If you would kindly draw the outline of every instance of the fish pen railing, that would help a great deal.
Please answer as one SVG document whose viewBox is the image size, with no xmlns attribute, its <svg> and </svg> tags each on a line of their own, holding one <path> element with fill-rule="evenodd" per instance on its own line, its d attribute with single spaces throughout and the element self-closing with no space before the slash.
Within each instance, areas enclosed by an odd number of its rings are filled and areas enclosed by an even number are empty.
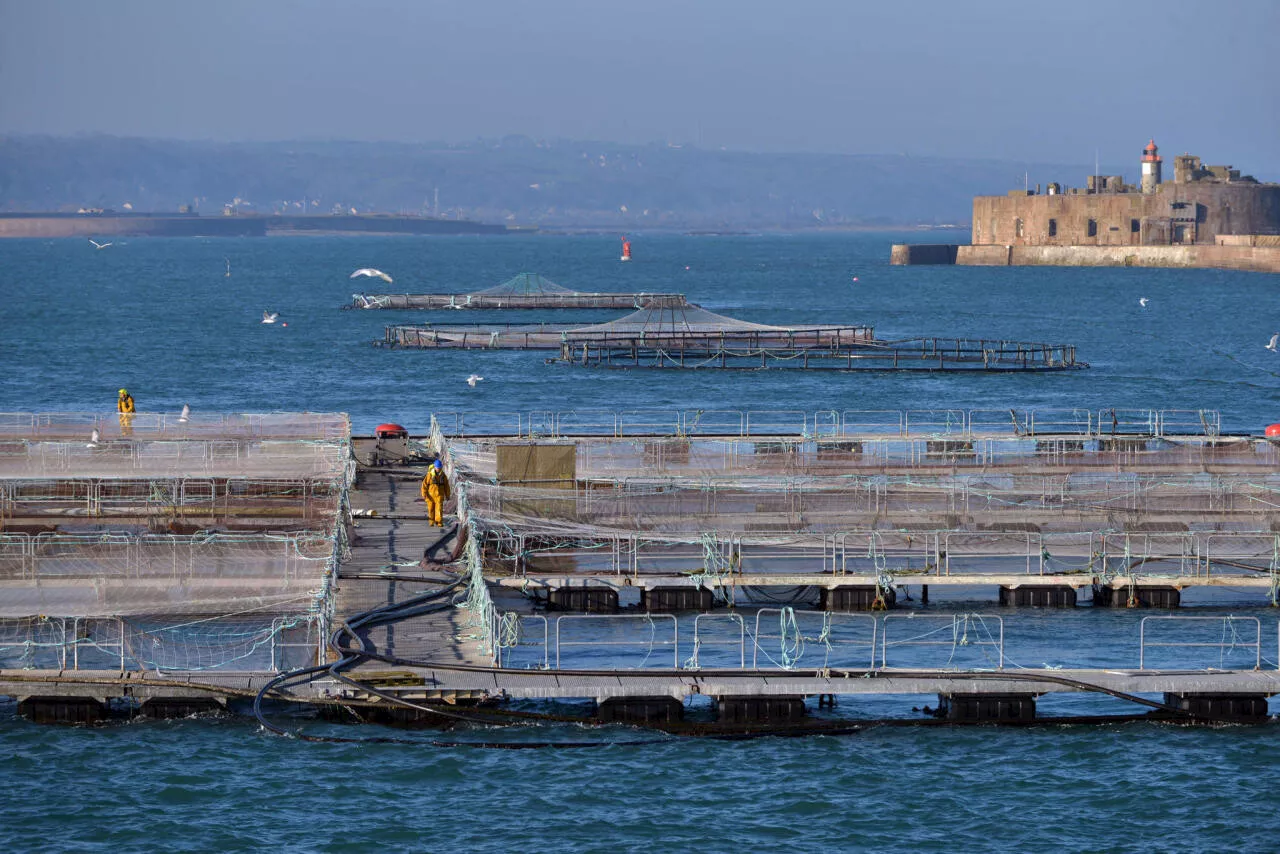
<svg viewBox="0 0 1280 854">
<path fill-rule="evenodd" d="M 925 483 L 946 476 L 956 482 L 991 483 L 1002 489 L 1028 482 L 1027 478 L 1105 477 L 1128 481 L 1136 476 L 1180 478 L 1255 477 L 1262 484 L 1269 483 L 1280 459 L 1276 444 L 1252 439 L 1174 441 L 1165 439 L 1143 440 L 1141 448 L 1129 442 L 1122 448 L 1100 440 L 1005 438 L 962 439 L 884 438 L 858 439 L 752 438 L 645 435 L 644 427 L 631 431 L 631 425 L 621 425 L 616 441 L 578 441 L 574 454 L 576 479 L 598 486 L 640 477 L 665 478 L 668 484 L 698 488 L 703 484 L 724 485 L 738 480 L 746 488 L 765 478 L 807 480 L 817 488 L 835 479 L 920 477 Z M 487 480 L 496 477 L 496 445 L 488 441 L 456 440 L 455 453 L 468 477 Z M 573 437 L 546 436 L 554 442 Z M 651 421 L 647 429 L 661 427 Z"/>
<path fill-rule="evenodd" d="M 646 667 L 664 667 L 679 668 L 678 622 L 675 616 L 666 614 L 624 615 L 598 615 L 582 614 L 557 617 L 555 623 L 555 669 L 561 669 L 564 648 L 585 648 L 594 653 L 607 652 L 610 659 L 616 656 L 618 649 L 632 650 L 628 657 L 629 669 L 642 669 Z M 632 638 L 625 633 L 627 625 L 638 625 L 641 633 L 648 631 L 648 638 Z M 666 661 L 665 648 L 670 648 L 671 659 Z"/>
<path fill-rule="evenodd" d="M 1280 584 L 1280 536 L 1267 531 L 1224 533 L 1120 533 L 1095 530 L 1040 532 L 850 530 L 829 534 L 795 534 L 788 536 L 710 532 L 680 537 L 613 533 L 518 533 L 481 527 L 484 572 L 491 577 L 544 578 L 569 576 L 608 578 L 631 584 L 644 578 L 668 577 L 716 588 L 741 583 L 743 578 L 854 579 L 888 583 L 930 579 L 1075 577 L 1106 583 L 1156 578 L 1200 583 L 1210 578 L 1242 581 L 1271 590 L 1274 597 Z"/>
<path fill-rule="evenodd" d="M 739 437 L 786 435 L 807 438 L 855 439 L 933 437 L 974 439 L 996 437 L 1096 440 L 1119 436 L 1138 438 L 1187 437 L 1217 438 L 1221 432 L 1221 415 L 1215 410 L 1136 409 L 1132 410 L 1053 408 L 1031 409 L 1002 409 L 878 410 L 820 410 L 778 417 L 768 410 L 708 409 L 682 409 L 674 423 L 665 409 L 657 419 L 644 416 L 646 410 L 632 409 L 625 412 L 654 424 L 664 424 L 670 437 L 714 436 Z M 528 412 L 487 412 L 467 411 L 434 413 L 444 432 L 450 436 L 485 435 L 525 436 L 536 422 L 540 435 L 555 436 L 562 411 L 549 410 Z"/>
<path fill-rule="evenodd" d="M 802 331 L 781 335 L 772 332 L 696 333 L 672 333 L 660 335 L 616 334 L 580 339 L 569 336 L 560 344 L 558 362 L 593 367 L 668 368 L 875 370 L 973 370 L 994 372 L 1074 370 L 1088 368 L 1088 364 L 1077 359 L 1074 345 L 936 338 L 877 341 L 868 338 L 870 329 L 859 328 L 847 330 L 844 341 L 824 330 Z"/>
<path fill-rule="evenodd" d="M 81 441 L 60 441 L 17 439 L 0 442 L 0 477 L 142 476 L 149 474 L 175 475 L 270 476 L 326 476 L 338 479 L 344 475 L 350 455 L 348 444 L 324 440 L 224 439 L 171 440 L 103 438 L 93 441 L 87 433 Z"/>
<path fill-rule="evenodd" d="M 247 616 L 186 616 L 86 617 L 42 617 L 0 618 L 0 669 L 28 670 L 259 673 L 273 673 L 316 664 L 320 639 L 319 620 L 313 613 Z"/>
<path fill-rule="evenodd" d="M 286 439 L 346 442 L 350 435 L 350 422 L 346 415 L 338 413 L 190 413 L 184 418 L 180 412 L 167 413 L 139 412 L 123 418 L 117 412 L 0 412 L 0 438 L 21 438 L 49 440 L 86 440 L 96 428 L 104 438 L 119 436 L 126 427 L 134 439 Z"/>
<path fill-rule="evenodd" d="M 555 323 L 534 324 L 480 324 L 473 326 L 387 326 L 380 346 L 391 348 L 431 349 L 480 349 L 557 350 L 573 324 Z"/>
<path fill-rule="evenodd" d="M 1150 653 L 1165 650 L 1177 650 L 1180 657 L 1172 664 L 1165 660 L 1165 667 L 1173 666 L 1190 669 L 1196 664 L 1203 664 L 1206 669 L 1262 669 L 1262 626 L 1258 617 L 1230 615 L 1212 616 L 1161 615 L 1142 617 L 1139 627 L 1139 670 L 1147 670 Z M 1188 662 L 1185 657 L 1192 650 L 1208 653 L 1208 660 Z M 1164 627 L 1181 631 L 1170 640 Z"/>
<path fill-rule="evenodd" d="M 881 620 L 881 667 L 926 667 L 951 670 L 972 669 L 1004 669 L 1004 618 L 994 615 L 965 613 L 953 615 L 886 615 Z M 890 665 L 888 653 L 894 649 L 894 664 Z"/>
<path fill-rule="evenodd" d="M 759 670 L 762 660 L 779 669 L 875 666 L 877 633 L 877 619 L 869 614 L 852 614 L 829 611 L 806 611 L 784 606 L 780 608 L 761 608 L 756 612 L 752 651 L 752 667 Z M 777 657 L 769 653 L 771 640 L 776 640 Z M 770 628 L 770 624 L 776 625 L 776 631 Z"/>
<path fill-rule="evenodd" d="M 1276 514 L 1280 472 L 1269 476 L 1215 477 L 1105 476 L 1093 473 L 1063 477 L 1031 476 L 1005 487 L 967 478 L 910 476 L 829 478 L 778 482 L 776 478 L 687 480 L 657 477 L 631 478 L 600 484 L 575 482 L 572 488 L 545 489 L 532 486 L 473 484 L 472 505 L 488 523 L 532 532 L 599 528 L 657 534 L 695 533 L 701 530 L 795 532 L 873 526 L 944 529 L 958 526 L 942 520 L 960 515 L 970 517 L 972 525 L 1020 525 L 1015 530 L 1059 529 L 1074 523 L 1076 530 L 1120 528 L 1158 530 L 1210 523 L 1245 530 L 1256 528 L 1260 514 Z"/>
<path fill-rule="evenodd" d="M 92 534 L 52 533 L 0 533 L 0 581 L 35 581 L 59 579 L 165 579 L 192 580 L 208 578 L 227 579 L 256 579 L 273 584 L 314 577 L 318 579 L 333 551 L 329 536 L 316 532 L 285 534 L 204 533 L 195 535 L 110 533 Z M 127 586 L 118 593 L 127 600 Z"/>
<path fill-rule="evenodd" d="M 65 478 L 0 480 L 0 517 L 24 517 L 172 516 L 175 523 L 190 517 L 269 517 L 277 525 L 333 520 L 337 511 L 342 487 L 329 479 L 180 478 Z"/>
<path fill-rule="evenodd" d="M 752 619 L 749 612 L 665 615 L 567 615 L 554 618 L 511 612 L 499 614 L 499 622 L 514 626 L 513 619 L 532 626 L 527 642 L 516 643 L 512 634 L 504 645 L 503 665 L 526 669 L 629 671 L 644 668 L 703 671 L 751 669 L 762 673 L 835 668 L 890 674 L 903 670 L 966 672 L 1003 671 L 1016 656 L 1019 639 L 1029 644 L 1027 654 L 1044 657 L 1042 619 L 1025 615 L 894 613 L 879 615 L 782 608 L 759 608 Z M 1185 672 L 1257 671 L 1270 656 L 1263 654 L 1263 622 L 1256 616 L 1227 614 L 1211 616 L 1151 615 L 1138 620 L 1136 644 L 1098 646 L 1091 636 L 1082 637 L 1079 644 L 1055 643 L 1056 663 L 1045 661 L 1044 668 L 1079 667 L 1082 656 L 1093 667 L 1134 667 L 1141 671 L 1174 670 Z M 693 650 L 683 662 L 677 661 L 680 648 Z M 511 657 L 523 645 L 531 651 L 528 655 Z M 554 630 L 545 628 L 554 619 Z"/>
</svg>

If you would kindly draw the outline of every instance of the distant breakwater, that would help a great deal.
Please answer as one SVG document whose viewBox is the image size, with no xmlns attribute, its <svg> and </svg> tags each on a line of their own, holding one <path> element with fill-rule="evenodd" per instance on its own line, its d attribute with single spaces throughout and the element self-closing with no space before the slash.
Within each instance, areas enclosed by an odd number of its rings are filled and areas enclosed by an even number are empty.
<svg viewBox="0 0 1280 854">
<path fill-rule="evenodd" d="M 201 216 L 196 214 L 136 213 L 105 212 L 85 214 L 55 213 L 0 213 L 0 238 L 54 238 L 108 236 L 223 237 L 249 237 L 285 234 L 323 234 L 346 233 L 373 234 L 506 234 L 509 230 L 506 226 L 459 220 L 391 215 L 292 215 L 269 216 L 253 215 Z"/>
</svg>

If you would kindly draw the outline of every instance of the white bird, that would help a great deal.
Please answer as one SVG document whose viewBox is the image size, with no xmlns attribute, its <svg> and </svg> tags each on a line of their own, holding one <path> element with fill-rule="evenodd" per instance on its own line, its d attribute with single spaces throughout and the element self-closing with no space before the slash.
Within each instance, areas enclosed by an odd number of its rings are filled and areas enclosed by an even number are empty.
<svg viewBox="0 0 1280 854">
<path fill-rule="evenodd" d="M 274 324 L 277 320 L 279 316 L 279 312 L 273 313 L 264 310 L 263 312 L 262 323 L 267 324 Z"/>
<path fill-rule="evenodd" d="M 1277 347 L 1280 342 L 1280 333 L 1274 333 L 1266 347 L 1267 349 L 1273 352 L 1277 352 Z"/>
<path fill-rule="evenodd" d="M 1149 301 L 1147 297 L 1143 297 L 1139 299 L 1139 303 L 1141 307 L 1145 308 Z"/>
<path fill-rule="evenodd" d="M 178 423 L 187 423 L 189 420 L 190 412 L 190 408 L 188 404 L 184 404 L 178 419 Z"/>
<path fill-rule="evenodd" d="M 111 242 L 102 243 L 100 244 L 90 238 L 89 241 L 93 246 L 94 248 L 99 250 L 104 249 L 112 245 Z"/>
<path fill-rule="evenodd" d="M 366 277 L 377 277 L 389 283 L 393 282 L 392 277 L 385 273 L 377 269 L 371 268 L 361 268 L 352 273 L 349 278 Z"/>
<path fill-rule="evenodd" d="M 99 430 L 95 428 L 92 430 L 89 442 L 86 447 L 91 448 L 95 448 L 99 446 L 100 436 Z"/>
<path fill-rule="evenodd" d="M 468 385 L 473 388 L 477 385 L 478 382 L 483 380 L 485 378 L 476 374 L 471 374 L 466 380 Z"/>
</svg>

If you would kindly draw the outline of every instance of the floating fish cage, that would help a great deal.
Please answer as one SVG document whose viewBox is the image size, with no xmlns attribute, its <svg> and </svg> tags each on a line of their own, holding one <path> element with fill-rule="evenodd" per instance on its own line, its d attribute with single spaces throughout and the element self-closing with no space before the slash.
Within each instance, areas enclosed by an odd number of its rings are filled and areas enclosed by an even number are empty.
<svg viewBox="0 0 1280 854">
<path fill-rule="evenodd" d="M 675 306 L 654 304 L 610 322 L 586 326 L 567 324 L 471 324 L 386 327 L 381 346 L 396 348 L 426 348 L 555 350 L 558 354 L 547 361 L 598 367 L 709 368 L 737 369 L 782 368 L 819 370 L 1056 371 L 1089 367 L 1076 358 L 1075 346 L 1000 340 L 926 337 L 894 340 L 877 340 L 872 326 L 819 324 L 791 327 L 752 323 L 718 315 L 694 305 Z"/>
<path fill-rule="evenodd" d="M 757 369 L 768 368 L 853 371 L 858 370 L 991 371 L 996 372 L 1055 371 L 1087 368 L 1088 364 L 1077 360 L 1074 346 L 1026 342 L 953 339 L 931 337 L 885 341 L 860 339 L 845 329 L 845 340 L 828 340 L 828 330 L 789 330 L 787 336 L 753 333 L 711 336 L 704 334 L 667 335 L 657 338 L 641 335 L 562 343 L 556 362 L 599 367 L 616 367 Z M 839 338 L 839 330 L 830 337 Z"/>
<path fill-rule="evenodd" d="M 387 294 L 353 294 L 350 309 L 510 309 L 638 309 L 653 303 L 672 306 L 687 305 L 684 295 L 668 293 L 644 293 L 581 292 L 565 288 L 536 274 L 523 273 L 495 287 L 467 293 Z"/>
<path fill-rule="evenodd" d="M 331 611 L 336 565 L 344 550 L 348 490 L 352 469 L 348 418 L 339 414 L 202 415 L 185 417 L 74 413 L 0 413 L 0 668 L 24 668 L 210 671 L 260 671 L 315 661 Z"/>
<path fill-rule="evenodd" d="M 1280 577 L 1280 518 L 1271 497 L 1280 486 L 1276 445 L 1257 437 L 1220 438 L 1216 412 L 1098 411 L 1012 412 L 1008 424 L 987 419 L 996 413 L 955 413 L 941 433 L 939 413 L 865 413 L 869 418 L 896 414 L 905 434 L 886 435 L 851 412 L 838 430 L 816 438 L 807 416 L 803 434 L 762 433 L 736 436 L 654 435 L 651 418 L 643 436 L 620 435 L 616 428 L 588 436 L 530 439 L 514 459 L 510 438 L 440 438 L 465 490 L 467 511 L 488 569 L 494 577 L 610 576 L 725 577 L 775 577 L 896 575 L 961 581 L 998 576 L 1088 575 L 1105 581 L 1141 575 L 1186 584 L 1273 585 Z M 1092 430 L 1096 419 L 1099 427 L 1146 425 L 1152 435 L 1100 435 Z M 1024 432 L 1034 422 L 1053 432 Z M 909 414 L 921 426 L 906 429 Z"/>
</svg>

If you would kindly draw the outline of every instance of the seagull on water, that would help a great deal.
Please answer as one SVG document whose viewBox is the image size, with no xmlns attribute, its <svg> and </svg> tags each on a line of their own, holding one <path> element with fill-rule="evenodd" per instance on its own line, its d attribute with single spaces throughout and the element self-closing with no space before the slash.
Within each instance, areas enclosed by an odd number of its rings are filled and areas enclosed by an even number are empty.
<svg viewBox="0 0 1280 854">
<path fill-rule="evenodd" d="M 261 323 L 266 324 L 275 324 L 279 316 L 279 312 L 273 313 L 264 310 Z"/>
<path fill-rule="evenodd" d="M 381 279 L 388 283 L 392 283 L 393 280 L 391 276 L 377 269 L 371 268 L 362 268 L 353 272 L 349 278 L 366 277 L 376 277 Z"/>
<path fill-rule="evenodd" d="M 471 374 L 466 380 L 467 384 L 472 388 L 476 387 L 477 383 L 485 378 L 476 374 Z"/>
<path fill-rule="evenodd" d="M 1149 301 L 1147 297 L 1140 297 L 1139 302 L 1140 306 L 1144 308 L 1146 307 Z"/>
<path fill-rule="evenodd" d="M 1275 333 L 1270 339 L 1268 344 L 1265 345 L 1267 349 L 1273 352 L 1277 352 L 1277 348 L 1280 343 L 1280 333 Z"/>
<path fill-rule="evenodd" d="M 91 238 L 90 237 L 89 241 L 95 249 L 99 250 L 104 249 L 114 244 L 110 242 L 102 243 L 98 243 Z"/>
<path fill-rule="evenodd" d="M 184 404 L 178 419 L 178 423 L 187 423 L 189 420 L 190 412 L 190 408 L 188 404 Z"/>
<path fill-rule="evenodd" d="M 85 446 L 92 449 L 98 447 L 100 439 L 100 435 L 99 430 L 95 428 L 92 430 L 89 443 Z"/>
</svg>

